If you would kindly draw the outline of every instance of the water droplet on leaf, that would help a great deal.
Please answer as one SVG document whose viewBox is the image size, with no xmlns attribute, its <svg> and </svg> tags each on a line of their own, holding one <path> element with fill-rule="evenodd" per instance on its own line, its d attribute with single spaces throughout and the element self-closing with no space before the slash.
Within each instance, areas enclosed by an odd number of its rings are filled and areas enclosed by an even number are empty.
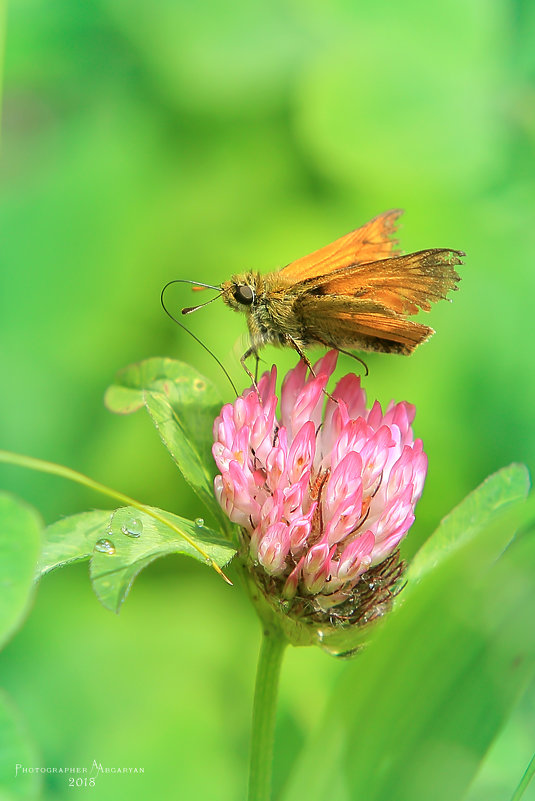
<svg viewBox="0 0 535 801">
<path fill-rule="evenodd" d="M 143 525 L 142 521 L 136 518 L 132 518 L 122 525 L 121 530 L 125 535 L 134 538 L 140 537 L 143 531 Z"/>
<path fill-rule="evenodd" d="M 200 517 L 199 517 L 195 519 L 195 525 L 199 528 L 205 527 L 204 526 L 204 519 Z"/>
<path fill-rule="evenodd" d="M 100 539 L 95 543 L 94 550 L 99 552 L 104 553 L 111 555 L 115 554 L 116 550 L 114 544 L 110 540 L 102 538 L 104 539 Z"/>
</svg>

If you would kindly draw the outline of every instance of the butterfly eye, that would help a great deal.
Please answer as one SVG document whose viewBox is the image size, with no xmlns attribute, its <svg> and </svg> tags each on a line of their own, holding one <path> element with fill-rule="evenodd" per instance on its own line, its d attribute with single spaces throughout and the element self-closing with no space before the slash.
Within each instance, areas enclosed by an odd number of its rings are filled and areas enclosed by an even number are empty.
<svg viewBox="0 0 535 801">
<path fill-rule="evenodd" d="M 237 285 L 233 292 L 234 298 L 240 303 L 246 305 L 250 305 L 253 303 L 255 295 L 253 289 L 248 285 Z"/>
</svg>

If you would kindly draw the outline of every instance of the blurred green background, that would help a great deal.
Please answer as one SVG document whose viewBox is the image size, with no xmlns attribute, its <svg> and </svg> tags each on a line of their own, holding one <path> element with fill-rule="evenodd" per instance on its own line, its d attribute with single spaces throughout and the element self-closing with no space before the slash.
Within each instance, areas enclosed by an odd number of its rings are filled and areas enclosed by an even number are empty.
<svg viewBox="0 0 535 801">
<path fill-rule="evenodd" d="M 0 447 L 67 464 L 143 501 L 193 517 L 203 512 L 172 464 L 145 414 L 116 419 L 103 408 L 102 395 L 118 368 L 149 356 L 165 355 L 190 362 L 217 382 L 226 401 L 232 393 L 210 357 L 162 313 L 158 297 L 164 282 L 179 277 L 217 283 L 246 268 L 273 269 L 326 243 L 392 206 L 406 209 L 400 234 L 403 250 L 450 246 L 468 252 L 459 293 L 425 316 L 438 334 L 410 358 L 369 356 L 368 397 L 406 399 L 417 404 L 416 433 L 423 438 L 430 463 L 428 481 L 405 551 L 409 556 L 455 503 L 492 471 L 514 460 L 534 464 L 533 298 L 535 294 L 535 36 L 535 6 L 529 2 L 454 0 L 433 7 L 411 0 L 394 5 L 292 0 L 256 3 L 113 0 L 19 0 L 8 9 L 1 167 Z M 2 682 L 24 715 L 46 765 L 143 765 L 145 776 L 105 778 L 93 792 L 95 799 L 194 798 L 237 799 L 245 793 L 249 722 L 258 635 L 255 618 L 241 594 L 198 565 L 172 557 L 150 568 L 137 582 L 119 618 L 101 608 L 92 596 L 84 565 L 44 579 L 28 622 L 0 658 Z M 275 785 L 279 788 L 308 728 L 316 721 L 340 664 L 317 651 L 291 651 L 284 666 Z M 39 507 L 46 521 L 107 503 L 77 486 L 10 468 L 1 468 L 1 484 Z M 241 387 L 244 320 L 216 302 L 188 319 L 191 329 L 217 352 Z M 525 702 L 502 745 L 503 774 L 488 778 L 481 799 L 503 798 L 526 765 L 535 736 L 533 696 Z M 167 298 L 174 309 L 193 302 L 188 287 L 172 287 Z M 276 358 L 282 372 L 296 361 L 291 353 L 265 349 L 266 365 Z M 47 779 L 45 798 L 67 798 L 66 781 Z M 353 361 L 341 356 L 338 374 L 354 369 Z"/>
</svg>

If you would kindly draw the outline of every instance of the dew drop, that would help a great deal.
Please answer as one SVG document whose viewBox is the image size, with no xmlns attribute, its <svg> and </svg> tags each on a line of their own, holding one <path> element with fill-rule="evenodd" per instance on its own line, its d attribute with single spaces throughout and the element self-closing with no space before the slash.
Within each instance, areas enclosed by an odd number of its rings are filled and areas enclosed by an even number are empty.
<svg viewBox="0 0 535 801">
<path fill-rule="evenodd" d="M 110 540 L 102 538 L 104 539 L 100 539 L 95 543 L 94 550 L 99 552 L 104 553 L 111 555 L 115 554 L 116 550 L 114 544 Z"/>
<path fill-rule="evenodd" d="M 195 525 L 199 528 L 205 527 L 204 526 L 204 519 L 201 517 L 199 517 L 195 519 Z"/>
<path fill-rule="evenodd" d="M 140 537 L 143 531 L 143 525 L 142 521 L 136 518 L 130 518 L 127 522 L 122 525 L 121 530 L 125 535 L 134 538 Z"/>
</svg>

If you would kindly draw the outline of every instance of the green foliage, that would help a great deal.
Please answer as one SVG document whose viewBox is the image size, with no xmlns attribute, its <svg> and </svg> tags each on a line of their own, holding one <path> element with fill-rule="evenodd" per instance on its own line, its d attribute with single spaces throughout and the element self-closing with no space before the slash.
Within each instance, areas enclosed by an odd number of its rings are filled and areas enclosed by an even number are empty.
<svg viewBox="0 0 535 801">
<path fill-rule="evenodd" d="M 234 549 L 214 532 L 193 522 L 161 510 L 153 510 L 174 526 L 183 536 L 178 536 L 164 522 L 155 519 L 132 508 L 119 509 L 111 523 L 109 539 L 113 546 L 115 553 L 97 552 L 92 557 L 90 571 L 93 586 L 98 598 L 107 608 L 118 611 L 127 594 L 134 579 L 140 571 L 161 556 L 173 553 L 186 554 L 201 561 L 205 561 L 197 548 L 199 548 L 220 566 L 227 564 L 234 554 Z M 123 534 L 131 525 L 130 518 L 142 523 L 143 533 L 137 538 Z"/>
<path fill-rule="evenodd" d="M 475 536 L 487 523 L 491 521 L 498 511 L 519 500 L 526 498 L 530 487 L 530 479 L 528 469 L 522 464 L 512 464 L 487 478 L 477 489 L 472 492 L 442 520 L 437 529 L 420 549 L 410 564 L 406 577 L 410 586 L 429 571 L 434 569 L 445 557 L 461 548 Z"/>
<path fill-rule="evenodd" d="M 417 317 L 438 331 L 412 358 L 372 356 L 366 386 L 369 397 L 407 399 L 417 405 L 416 434 L 423 437 L 431 469 L 406 550 L 414 552 L 445 513 L 490 472 L 516 459 L 535 465 L 535 428 L 532 424 L 535 373 L 532 369 L 535 130 L 529 108 L 533 71 L 534 5 L 498 0 L 483 10 L 475 0 L 423 6 L 414 0 L 385 7 L 371 3 L 146 3 L 117 0 L 87 3 L 59 0 L 46 6 L 29 0 L 10 4 L 2 117 L 1 279 L 0 420 L 2 447 L 53 458 L 194 519 L 199 512 L 197 498 L 178 485 L 176 471 L 165 465 L 141 419 L 111 420 L 99 401 L 117 367 L 159 353 L 178 355 L 227 388 L 207 356 L 160 312 L 159 292 L 170 277 L 198 278 L 215 284 L 246 268 L 271 269 L 320 246 L 386 208 L 405 207 L 400 240 L 404 250 L 436 246 L 460 247 L 469 255 L 454 302 Z M 176 607 L 162 603 L 160 568 L 146 575 L 144 605 L 134 603 L 120 622 L 87 605 L 87 589 L 65 570 L 45 583 L 31 621 L 3 652 L 3 677 L 40 738 L 45 758 L 59 763 L 86 756 L 92 743 L 121 744 L 124 764 L 137 744 L 141 759 L 151 760 L 150 794 L 164 799 L 180 774 L 183 797 L 211 797 L 238 798 L 245 766 L 237 761 L 247 734 L 246 708 L 235 714 L 247 691 L 234 698 L 227 692 L 237 654 L 250 654 L 236 631 L 249 631 L 251 616 L 245 604 L 230 604 L 232 627 L 211 627 L 213 641 L 202 656 L 211 667 L 191 704 L 199 630 L 177 622 Z M 283 695 L 281 717 L 301 739 L 341 665 L 310 648 L 285 657 L 300 670 Z M 40 508 L 48 522 L 88 506 L 86 491 L 68 483 L 56 492 L 40 476 L 4 469 L 5 485 Z M 219 354 L 237 382 L 245 384 L 235 344 L 244 322 L 218 302 L 189 318 L 192 329 Z M 523 727 L 511 740 L 508 756 L 492 775 L 492 801 L 505 801 L 495 788 L 518 756 L 518 776 L 529 759 L 535 734 L 533 706 L 523 704 Z M 101 677 L 109 664 L 107 650 L 127 630 L 132 641 L 141 630 L 152 647 L 115 650 L 117 659 L 127 650 L 119 691 L 104 692 Z M 220 597 L 218 583 L 204 570 L 202 590 L 207 622 Z M 276 358 L 280 371 L 294 361 L 293 354 L 267 349 L 266 363 Z M 157 689 L 165 700 L 151 708 L 155 683 L 139 681 L 139 676 L 165 675 Z M 47 786 L 48 799 L 71 798 L 69 787 Z M 128 787 L 129 799 L 146 799 L 147 787 L 137 782 Z M 123 788 L 101 787 L 102 799 L 118 798 Z M 182 580 L 190 579 L 186 560 L 174 560 Z M 165 674 L 153 654 L 180 667 Z M 344 801 L 339 783 L 329 784 L 328 795 Z M 189 303 L 190 294 L 176 290 L 176 308 Z M 218 736 L 214 707 L 226 724 Z M 427 641 L 422 635 L 415 644 L 426 657 Z M 203 770 L 208 747 L 214 770 Z M 342 357 L 339 374 L 352 367 Z M 114 703 L 113 720 L 103 706 Z M 317 778 L 324 762 L 312 765 Z"/>
<path fill-rule="evenodd" d="M 42 522 L 40 516 L 33 508 L 7 493 L 0 492 L 0 647 L 4 646 L 6 642 L 21 625 L 27 614 L 33 595 L 35 565 L 40 551 Z M 38 774 L 21 774 L 13 780 L 17 762 L 34 768 L 38 763 L 38 757 L 20 714 L 3 690 L 0 694 L 0 798 L 4 801 L 32 801 L 38 797 L 41 782 Z"/>
<path fill-rule="evenodd" d="M 349 665 L 336 688 L 319 731 L 304 754 L 283 801 L 306 797 L 309 801 L 322 800 L 335 776 L 344 778 L 346 798 L 354 798 L 355 787 L 368 801 L 426 801 L 431 797 L 440 801 L 461 800 L 491 744 L 535 672 L 535 581 L 532 567 L 535 562 L 535 531 L 532 506 L 516 499 L 525 492 L 525 474 L 518 468 L 514 478 L 510 467 L 490 478 L 447 518 L 448 536 L 456 533 L 461 543 L 458 548 L 437 550 L 434 570 L 419 574 L 419 582 L 385 621 L 364 653 Z M 464 536 L 469 519 L 472 527 L 471 537 Z M 319 774 L 315 767 L 320 763 L 326 769 Z M 442 539 L 443 527 L 436 534 Z M 480 523 L 474 517 L 476 507 Z"/>
<path fill-rule="evenodd" d="M 95 593 L 106 608 L 118 612 L 136 576 L 157 558 L 174 553 L 188 555 L 202 562 L 213 560 L 221 568 L 234 556 L 234 548 L 199 520 L 197 523 L 155 508 L 147 508 L 147 513 L 132 507 L 123 507 L 114 511 L 96 510 L 80 514 L 59 521 L 46 528 L 44 535 L 44 543 L 39 572 L 44 574 L 58 567 L 91 557 L 90 574 Z M 149 512 L 157 515 L 159 519 L 152 516 Z"/>
<path fill-rule="evenodd" d="M 130 414 L 145 406 L 163 442 L 186 480 L 220 523 L 228 530 L 229 524 L 216 501 L 213 492 L 213 478 L 217 470 L 211 452 L 213 422 L 221 407 L 221 401 L 213 384 L 192 367 L 181 362 L 166 358 L 153 358 L 126 368 L 119 373 L 115 383 L 106 391 L 105 402 L 110 411 L 122 414 Z"/>
<path fill-rule="evenodd" d="M 0 801 L 34 801 L 40 797 L 41 777 L 39 773 L 18 771 L 16 776 L 16 765 L 28 768 L 36 768 L 39 764 L 39 757 L 26 730 L 26 725 L 21 716 L 4 693 L 0 691 Z"/>
<path fill-rule="evenodd" d="M 33 580 L 35 567 L 41 545 L 41 533 L 42 523 L 40 517 L 33 508 L 6 493 L 0 493 L 0 554 L 0 647 L 9 638 L 21 623 L 25 616 L 33 593 Z"/>
<path fill-rule="evenodd" d="M 136 505 L 111 511 L 94 510 L 62 519 L 47 528 L 37 573 L 38 577 L 56 568 L 91 557 L 90 574 L 96 595 L 105 607 L 118 612 L 137 574 L 159 557 L 172 553 L 186 554 L 219 569 L 230 561 L 236 550 L 199 518 L 194 521 L 137 502 L 76 472 L 51 463 L 2 452 L 4 461 L 70 478 L 121 500 L 129 500 Z M 128 414 L 145 406 L 171 455 L 186 479 L 226 531 L 232 528 L 216 501 L 213 492 L 213 478 L 216 470 L 211 451 L 213 421 L 221 406 L 216 390 L 201 374 L 187 365 L 168 359 L 154 358 L 127 368 L 119 374 L 117 381 L 106 393 L 107 406 L 114 412 Z"/>
<path fill-rule="evenodd" d="M 59 567 L 88 559 L 92 555 L 96 541 L 106 535 L 113 512 L 109 510 L 94 510 L 64 518 L 48 526 L 45 530 L 43 536 L 43 545 L 37 571 L 37 578 Z"/>
<path fill-rule="evenodd" d="M 529 764 L 526 769 L 511 800 L 512 801 L 519 801 L 524 795 L 525 791 L 529 785 L 535 773 L 535 753 L 531 759 Z"/>
</svg>

